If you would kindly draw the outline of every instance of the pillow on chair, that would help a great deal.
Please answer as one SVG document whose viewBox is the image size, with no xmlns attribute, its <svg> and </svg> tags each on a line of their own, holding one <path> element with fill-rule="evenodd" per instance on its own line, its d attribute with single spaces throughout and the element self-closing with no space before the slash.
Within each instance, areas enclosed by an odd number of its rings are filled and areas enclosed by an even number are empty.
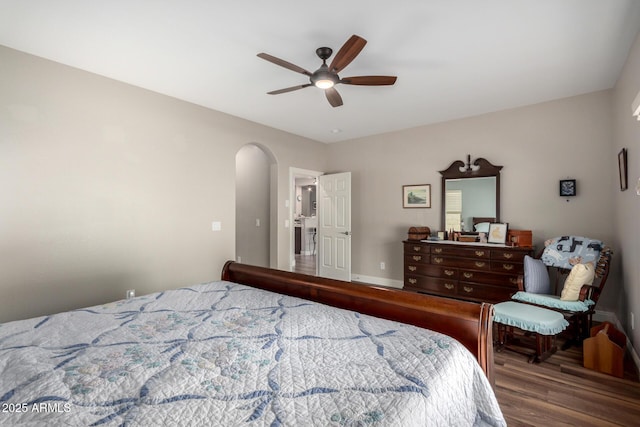
<svg viewBox="0 0 640 427">
<path fill-rule="evenodd" d="M 561 295 L 561 300 L 566 301 L 577 301 L 579 298 L 580 291 L 583 285 L 590 285 L 593 283 L 595 270 L 593 263 L 588 263 L 586 264 L 577 264 L 573 266 L 565 282 Z"/>
<path fill-rule="evenodd" d="M 549 274 L 547 268 L 541 260 L 533 258 L 528 255 L 526 255 L 524 259 L 524 283 L 525 291 L 529 293 L 544 294 L 550 294 L 550 283 Z"/>
</svg>

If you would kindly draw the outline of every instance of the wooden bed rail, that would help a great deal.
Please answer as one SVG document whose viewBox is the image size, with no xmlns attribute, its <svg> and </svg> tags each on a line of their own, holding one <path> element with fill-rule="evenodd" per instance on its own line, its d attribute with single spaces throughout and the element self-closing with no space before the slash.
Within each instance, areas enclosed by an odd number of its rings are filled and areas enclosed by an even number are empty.
<svg viewBox="0 0 640 427">
<path fill-rule="evenodd" d="M 480 304 L 388 288 L 364 285 L 255 266 L 228 261 L 223 268 L 221 278 L 227 281 L 243 284 L 278 293 L 306 299 L 337 307 L 425 328 L 446 334 L 461 342 L 476 358 L 489 380 L 493 385 L 493 358 L 492 333 L 493 305 L 484 303 Z"/>
</svg>

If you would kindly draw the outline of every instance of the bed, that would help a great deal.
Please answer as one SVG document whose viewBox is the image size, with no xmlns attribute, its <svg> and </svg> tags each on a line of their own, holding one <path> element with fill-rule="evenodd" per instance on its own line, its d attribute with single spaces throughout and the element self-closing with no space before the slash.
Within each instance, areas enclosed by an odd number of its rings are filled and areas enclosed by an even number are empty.
<svg viewBox="0 0 640 427">
<path fill-rule="evenodd" d="M 506 425 L 491 387 L 493 357 L 491 341 L 492 306 L 355 284 L 228 262 L 223 268 L 221 280 L 53 315 L 0 324 L 0 425 L 86 425 L 99 426 L 178 425 L 263 426 L 336 425 L 406 426 L 421 425 Z"/>
</svg>

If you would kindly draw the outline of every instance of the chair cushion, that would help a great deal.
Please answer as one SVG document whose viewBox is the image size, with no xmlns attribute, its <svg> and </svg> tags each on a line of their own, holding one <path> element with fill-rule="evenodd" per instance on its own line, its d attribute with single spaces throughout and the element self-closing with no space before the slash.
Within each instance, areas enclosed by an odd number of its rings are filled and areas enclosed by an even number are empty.
<svg viewBox="0 0 640 427">
<path fill-rule="evenodd" d="M 533 258 L 528 255 L 526 255 L 524 259 L 524 287 L 526 292 L 540 294 L 549 294 L 551 289 L 549 275 L 547 268 L 541 260 Z"/>
<path fill-rule="evenodd" d="M 526 292 L 518 292 L 512 296 L 513 300 L 521 301 L 557 309 L 573 312 L 583 312 L 588 311 L 590 306 L 595 304 L 593 301 L 588 299 L 584 301 L 561 301 L 560 296 L 552 295 L 533 294 Z"/>
<path fill-rule="evenodd" d="M 600 252 L 604 246 L 602 241 L 580 236 L 561 236 L 545 241 L 545 248 L 541 257 L 542 261 L 548 266 L 563 268 L 568 270 L 578 263 L 585 263 L 592 262 L 595 264 L 598 260 Z"/>
<path fill-rule="evenodd" d="M 499 303 L 494 305 L 494 320 L 495 322 L 519 328 L 523 330 L 534 332 L 544 335 L 555 335 L 563 331 L 569 324 L 562 314 L 558 312 L 527 304 L 523 304 L 512 301 Z"/>
<path fill-rule="evenodd" d="M 580 291 L 583 285 L 592 285 L 594 278 L 594 266 L 590 263 L 585 264 L 576 264 L 571 270 L 565 281 L 563 289 L 561 293 L 561 301 L 577 301 L 579 297 Z"/>
</svg>

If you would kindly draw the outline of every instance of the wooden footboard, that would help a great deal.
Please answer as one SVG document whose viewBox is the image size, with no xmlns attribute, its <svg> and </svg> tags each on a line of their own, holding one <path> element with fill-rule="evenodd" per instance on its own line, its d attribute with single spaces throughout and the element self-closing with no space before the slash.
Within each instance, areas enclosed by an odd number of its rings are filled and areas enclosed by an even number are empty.
<svg viewBox="0 0 640 427">
<path fill-rule="evenodd" d="M 262 289 L 315 301 L 333 306 L 425 328 L 446 334 L 461 342 L 476 358 L 492 384 L 494 383 L 493 372 L 492 322 L 493 316 L 493 305 L 484 303 L 480 304 L 381 287 L 360 285 L 342 281 L 247 265 L 228 261 L 222 269 L 222 280 L 243 284 Z"/>
</svg>

